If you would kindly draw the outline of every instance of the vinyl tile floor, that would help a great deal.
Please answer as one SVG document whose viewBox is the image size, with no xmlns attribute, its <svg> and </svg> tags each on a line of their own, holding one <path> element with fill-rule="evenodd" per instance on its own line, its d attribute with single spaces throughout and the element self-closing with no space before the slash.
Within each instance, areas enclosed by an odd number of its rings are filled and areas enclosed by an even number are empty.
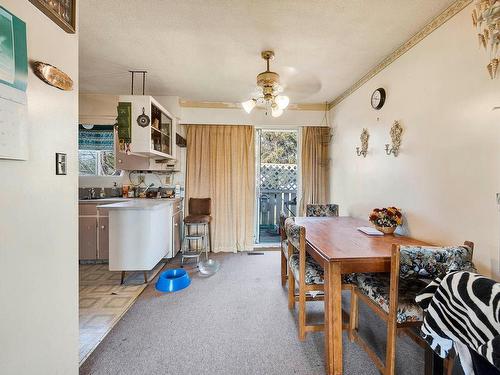
<svg viewBox="0 0 500 375">
<path fill-rule="evenodd" d="M 124 284 L 120 286 L 121 273 L 109 271 L 108 264 L 80 264 L 79 269 L 79 322 L 80 344 L 79 353 L 81 365 L 132 305 L 148 284 L 144 283 L 143 272 L 128 272 L 125 277 Z M 148 280 L 152 281 L 166 263 L 160 262 L 152 271 L 148 272 Z"/>
</svg>

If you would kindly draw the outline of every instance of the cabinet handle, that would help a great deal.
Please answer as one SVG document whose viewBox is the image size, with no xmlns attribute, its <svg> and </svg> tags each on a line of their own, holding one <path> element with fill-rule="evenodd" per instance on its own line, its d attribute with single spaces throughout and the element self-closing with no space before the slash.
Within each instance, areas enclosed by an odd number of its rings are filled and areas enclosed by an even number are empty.
<svg viewBox="0 0 500 375">
<path fill-rule="evenodd" d="M 105 229 L 105 226 L 103 225 L 102 224 L 101 229 Z"/>
<path fill-rule="evenodd" d="M 178 223 L 175 223 L 174 226 L 177 227 L 178 225 Z"/>
</svg>

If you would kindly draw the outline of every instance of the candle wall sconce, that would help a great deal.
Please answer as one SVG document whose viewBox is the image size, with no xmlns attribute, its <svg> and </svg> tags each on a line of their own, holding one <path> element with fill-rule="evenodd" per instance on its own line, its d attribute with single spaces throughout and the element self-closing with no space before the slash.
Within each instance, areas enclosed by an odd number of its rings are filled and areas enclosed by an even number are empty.
<svg viewBox="0 0 500 375">
<path fill-rule="evenodd" d="M 366 157 L 368 149 L 368 145 L 369 135 L 368 130 L 365 128 L 364 128 L 360 136 L 361 144 L 361 149 L 360 147 L 356 147 L 356 152 L 358 156 L 361 156 Z"/>
<path fill-rule="evenodd" d="M 387 144 L 385 145 L 385 149 L 386 153 L 388 156 L 392 154 L 396 157 L 399 155 L 399 150 L 401 143 L 401 138 L 403 131 L 403 129 L 398 121 L 395 121 L 390 131 L 391 140 L 392 144 L 391 145 Z"/>
</svg>

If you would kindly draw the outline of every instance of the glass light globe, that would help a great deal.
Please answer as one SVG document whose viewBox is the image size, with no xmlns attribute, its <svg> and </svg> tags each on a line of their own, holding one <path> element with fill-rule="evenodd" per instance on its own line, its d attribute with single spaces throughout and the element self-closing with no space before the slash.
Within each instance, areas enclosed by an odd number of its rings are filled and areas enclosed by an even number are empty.
<svg viewBox="0 0 500 375">
<path fill-rule="evenodd" d="M 288 106 L 289 102 L 289 97 L 284 95 L 278 95 L 277 97 L 276 95 L 275 101 L 279 108 L 283 110 L 284 109 Z"/>
<path fill-rule="evenodd" d="M 246 113 L 250 113 L 256 105 L 256 101 L 253 99 L 251 99 L 247 101 L 241 103 L 243 108 L 244 109 Z"/>
</svg>

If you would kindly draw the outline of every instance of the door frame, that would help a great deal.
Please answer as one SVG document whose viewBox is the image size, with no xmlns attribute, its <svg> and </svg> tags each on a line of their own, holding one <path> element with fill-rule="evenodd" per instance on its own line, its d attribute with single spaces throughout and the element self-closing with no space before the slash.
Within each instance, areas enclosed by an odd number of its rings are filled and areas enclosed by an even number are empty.
<svg viewBox="0 0 500 375">
<path fill-rule="evenodd" d="M 261 162 L 261 140 L 262 128 L 256 128 L 255 131 L 255 197 L 255 205 L 254 214 L 255 218 L 254 229 L 254 244 L 260 244 L 260 184 Z"/>
</svg>

